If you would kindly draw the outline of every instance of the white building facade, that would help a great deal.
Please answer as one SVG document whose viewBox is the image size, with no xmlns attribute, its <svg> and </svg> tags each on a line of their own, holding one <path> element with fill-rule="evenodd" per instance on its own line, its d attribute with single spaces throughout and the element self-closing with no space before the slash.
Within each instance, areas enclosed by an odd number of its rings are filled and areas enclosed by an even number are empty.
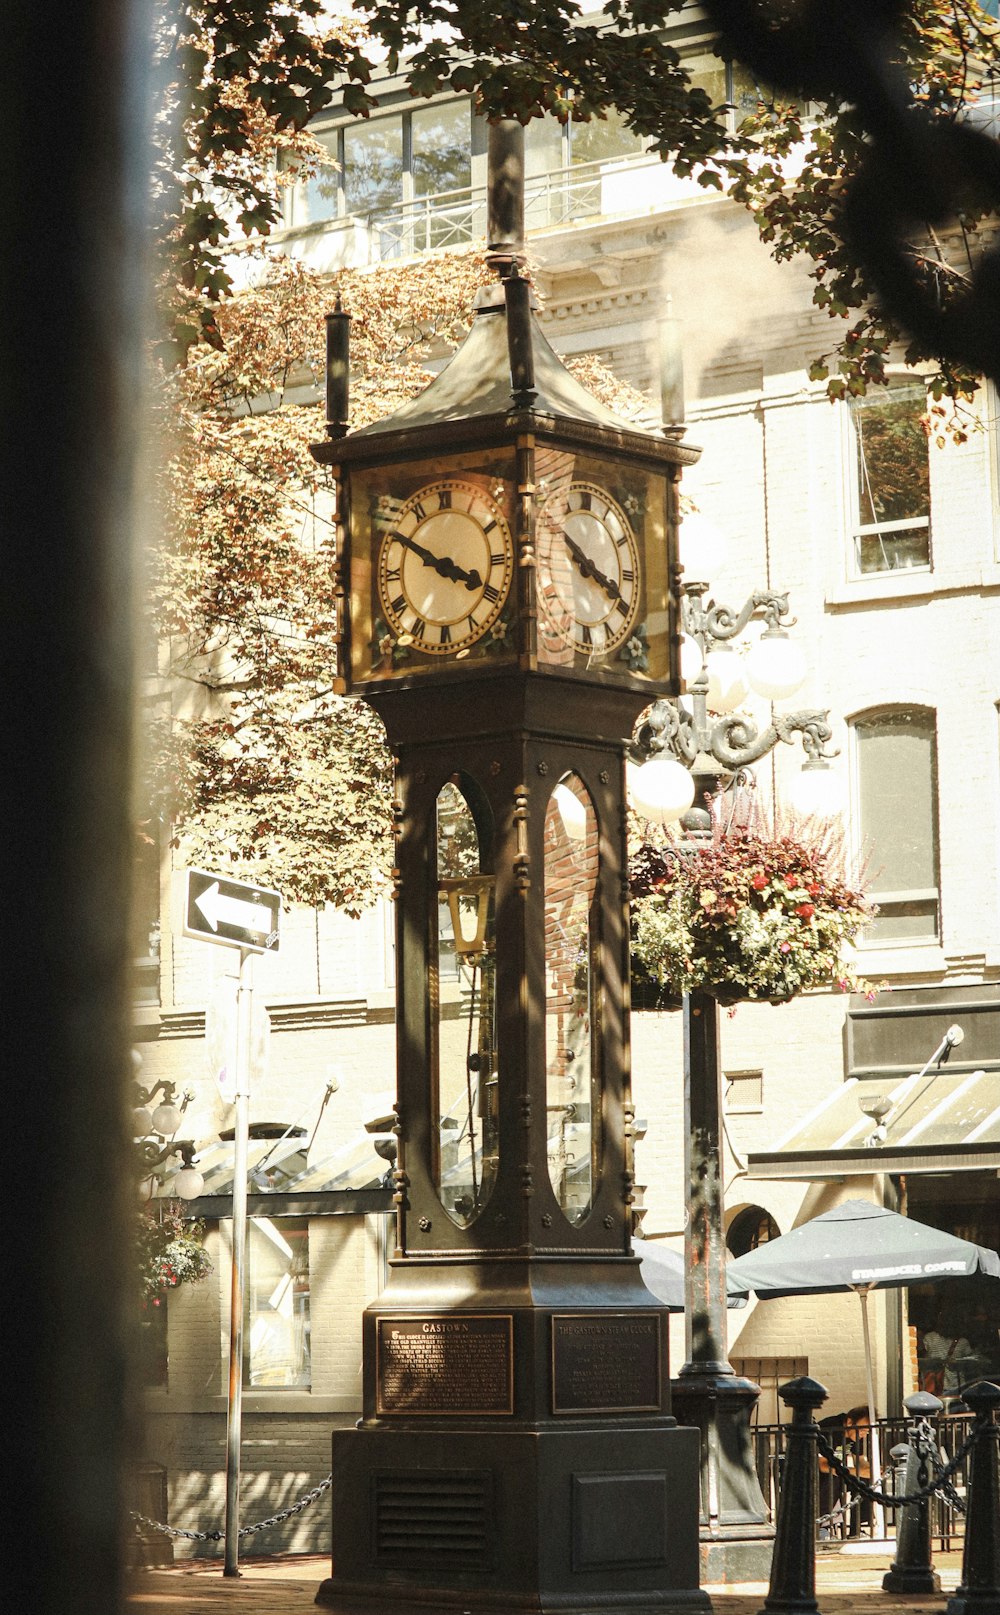
<svg viewBox="0 0 1000 1615">
<path fill-rule="evenodd" d="M 830 708 L 851 847 L 865 860 L 881 914 L 858 948 L 858 969 L 885 987 L 874 1004 L 830 990 L 782 1006 L 745 1005 L 722 1021 L 727 1104 L 726 1219 L 738 1250 L 849 1198 L 879 1199 L 996 1248 L 1000 1243 L 1000 432 L 996 391 L 983 388 L 965 442 L 926 436 L 922 378 L 898 366 L 890 391 L 855 405 L 830 403 L 807 367 L 831 342 L 829 317 L 813 308 L 803 274 L 770 261 L 747 214 L 673 176 L 612 121 L 600 126 L 528 125 L 526 210 L 530 254 L 548 336 L 563 356 L 591 351 L 643 391 L 654 387 L 656 325 L 669 307 L 683 334 L 689 439 L 703 450 L 683 489 L 725 540 L 726 558 L 711 580 L 714 596 L 737 609 L 754 588 L 786 588 L 810 671 L 792 706 Z M 388 904 L 357 920 L 293 910 L 277 956 L 260 961 L 256 991 L 271 1020 L 267 1059 L 253 1085 L 252 1122 L 273 1136 L 254 1140 L 260 1192 L 279 1196 L 251 1233 L 244 1439 L 244 1520 L 273 1516 L 329 1472 L 329 1425 L 360 1410 L 360 1311 L 385 1278 L 388 1199 L 368 1123 L 384 1113 L 394 1087 L 393 962 Z M 219 1527 L 224 1493 L 232 1154 L 211 1142 L 231 1124 L 210 1033 L 235 955 L 179 935 L 182 870 L 163 871 L 161 945 L 147 966 L 136 1031 L 143 1083 L 166 1077 L 195 1094 L 182 1129 L 201 1149 L 214 1274 L 171 1295 L 163 1316 L 151 1316 L 143 1502 L 187 1530 Z M 483 237 L 486 136 L 467 101 L 412 102 L 389 83 L 382 115 L 316 126 L 339 169 L 287 191 L 284 249 L 325 270 L 444 249 Z M 777 1420 L 776 1383 L 806 1369 L 830 1389 L 829 1411 L 864 1401 L 863 1347 L 853 1296 L 768 1302 L 731 1315 L 730 1358 L 763 1385 L 760 1420 Z M 860 1097 L 897 1091 L 957 1022 L 966 1034 L 947 1065 L 932 1074 L 942 1161 L 937 1170 L 838 1158 L 838 1139 L 817 1133 L 808 1170 L 765 1160 L 852 1080 Z M 645 1235 L 683 1242 L 683 1084 L 680 1016 L 641 1006 L 633 1014 L 633 1087 L 644 1134 L 637 1150 Z M 914 1380 L 909 1328 L 927 1325 L 938 1295 L 878 1297 L 876 1357 L 880 1411 L 895 1413 Z M 323 1503 L 254 1539 L 252 1551 L 317 1551 L 327 1544 Z M 732 77 L 695 34 L 690 43 L 706 85 L 739 101 L 752 87 Z M 761 787 L 781 797 L 802 761 L 785 748 L 757 768 Z M 672 1330 L 672 1369 L 684 1359 L 683 1319 Z"/>
</svg>

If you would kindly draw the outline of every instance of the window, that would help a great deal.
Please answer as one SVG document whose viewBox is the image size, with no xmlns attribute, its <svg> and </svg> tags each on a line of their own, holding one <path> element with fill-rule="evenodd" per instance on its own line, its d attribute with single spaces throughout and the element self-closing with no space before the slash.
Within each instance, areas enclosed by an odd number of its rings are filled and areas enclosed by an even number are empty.
<svg viewBox="0 0 1000 1615">
<path fill-rule="evenodd" d="M 726 1109 L 730 1114 L 741 1113 L 759 1113 L 763 1108 L 763 1073 L 759 1070 L 731 1072 L 725 1073 L 725 1101 Z"/>
<path fill-rule="evenodd" d="M 403 201 L 403 123 L 401 118 L 381 118 L 348 126 L 344 132 L 344 167 L 343 180 L 347 214 L 362 216 L 391 208 Z"/>
<path fill-rule="evenodd" d="M 934 940 L 938 934 L 939 908 L 936 737 L 935 715 L 926 709 L 899 709 L 860 718 L 853 723 L 860 836 L 871 877 L 871 892 L 880 910 L 865 932 L 863 942 L 878 945 Z"/>
<path fill-rule="evenodd" d="M 334 129 L 316 133 L 316 138 L 327 154 L 330 166 L 323 166 L 311 177 L 284 184 L 282 198 L 284 223 L 288 226 L 299 226 L 331 219 L 337 216 L 342 164 L 342 131 Z M 288 161 L 284 166 L 284 176 L 294 173 L 297 165 Z"/>
<path fill-rule="evenodd" d="M 358 121 L 316 134 L 331 162 L 313 178 L 298 180 L 286 187 L 284 197 L 284 223 L 292 227 L 347 216 L 363 219 L 440 192 L 467 191 L 471 184 L 473 119 L 470 100 L 463 99 Z"/>
<path fill-rule="evenodd" d="M 252 1217 L 248 1225 L 246 1303 L 244 1326 L 244 1384 L 251 1389 L 297 1388 L 307 1389 L 311 1387 L 308 1228 L 307 1219 Z"/>
<path fill-rule="evenodd" d="M 168 1338 L 167 1321 L 168 1297 L 166 1293 L 155 1298 L 143 1300 L 139 1314 L 136 1359 L 136 1373 L 139 1385 L 146 1389 L 165 1389 L 168 1382 L 168 1357 L 167 1352 Z"/>
<path fill-rule="evenodd" d="M 726 1244 L 731 1257 L 739 1257 L 780 1236 L 780 1230 L 776 1222 L 763 1207 L 752 1205 L 743 1208 L 733 1218 L 726 1235 Z"/>
<path fill-rule="evenodd" d="M 922 382 L 906 381 L 852 401 L 849 407 L 851 435 L 851 481 L 854 549 L 853 565 L 856 576 L 930 565 L 930 492 L 927 436 L 924 427 L 926 395 Z"/>
</svg>

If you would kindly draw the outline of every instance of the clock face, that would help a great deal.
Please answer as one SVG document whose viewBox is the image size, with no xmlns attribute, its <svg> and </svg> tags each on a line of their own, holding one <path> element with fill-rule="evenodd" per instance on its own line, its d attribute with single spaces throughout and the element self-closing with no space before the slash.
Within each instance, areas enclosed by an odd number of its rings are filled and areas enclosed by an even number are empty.
<svg viewBox="0 0 1000 1615">
<path fill-rule="evenodd" d="M 594 481 L 575 481 L 548 496 L 539 513 L 537 528 L 538 607 L 543 632 L 593 659 L 603 658 L 619 648 L 631 632 L 638 608 L 640 563 L 636 538 L 628 518 L 616 500 Z"/>
<path fill-rule="evenodd" d="M 379 542 L 376 570 L 379 607 L 397 644 L 434 656 L 453 655 L 469 648 L 488 632 L 505 605 L 513 573 L 513 542 L 503 509 L 486 486 L 454 476 L 424 484 L 395 511 Z"/>
</svg>

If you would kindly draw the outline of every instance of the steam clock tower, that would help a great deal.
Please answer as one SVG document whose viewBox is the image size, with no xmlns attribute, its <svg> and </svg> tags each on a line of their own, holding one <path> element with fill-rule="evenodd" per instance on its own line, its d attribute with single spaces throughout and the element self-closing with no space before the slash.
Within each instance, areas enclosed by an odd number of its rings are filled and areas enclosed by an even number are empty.
<svg viewBox="0 0 1000 1615">
<path fill-rule="evenodd" d="M 699 1434 L 671 1418 L 665 1310 L 646 1291 L 632 1247 L 625 745 L 639 711 L 675 690 L 676 480 L 698 451 L 618 419 L 572 379 L 537 327 L 518 262 L 518 231 L 494 181 L 490 245 L 501 283 L 480 294 L 469 338 L 424 393 L 389 418 L 345 436 L 347 315 L 332 315 L 328 439 L 312 451 L 337 480 L 345 602 L 342 676 L 382 717 L 396 762 L 396 915 L 398 1071 L 395 1247 L 386 1290 L 364 1315 L 364 1418 L 333 1437 L 333 1571 L 317 1598 L 343 1615 L 392 1611 L 666 1611 L 710 1608 L 698 1585 Z M 494 176 L 517 162 L 502 124 L 492 152 Z"/>
</svg>

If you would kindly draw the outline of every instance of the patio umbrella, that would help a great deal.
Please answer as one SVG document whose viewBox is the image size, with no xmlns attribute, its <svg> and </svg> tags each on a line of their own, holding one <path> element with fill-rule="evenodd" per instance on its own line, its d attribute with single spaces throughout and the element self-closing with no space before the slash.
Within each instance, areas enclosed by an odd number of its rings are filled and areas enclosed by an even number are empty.
<svg viewBox="0 0 1000 1615">
<path fill-rule="evenodd" d="M 633 1238 L 632 1253 L 639 1256 L 643 1281 L 654 1296 L 674 1312 L 683 1312 L 685 1305 L 684 1279 L 685 1271 L 683 1254 L 661 1243 Z M 745 1307 L 747 1303 L 747 1290 L 727 1273 L 727 1304 L 730 1309 Z"/>
<path fill-rule="evenodd" d="M 1000 1254 L 866 1201 L 851 1199 L 729 1263 L 728 1276 L 763 1300 L 799 1294 L 816 1294 L 853 1290 L 860 1297 L 864 1340 L 868 1410 L 871 1427 L 873 1480 L 880 1474 L 881 1464 L 875 1413 L 870 1330 L 867 1302 L 870 1290 L 983 1274 L 1000 1278 Z"/>
</svg>

